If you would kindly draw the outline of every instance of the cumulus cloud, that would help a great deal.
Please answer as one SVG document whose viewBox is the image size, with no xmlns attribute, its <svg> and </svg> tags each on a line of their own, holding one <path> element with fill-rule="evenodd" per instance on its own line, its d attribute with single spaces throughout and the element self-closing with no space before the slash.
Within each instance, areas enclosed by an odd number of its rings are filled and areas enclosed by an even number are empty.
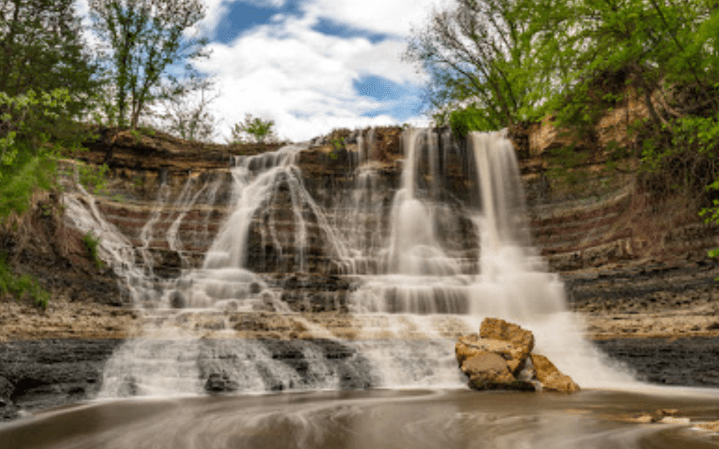
<svg viewBox="0 0 719 449">
<path fill-rule="evenodd" d="M 272 22 L 245 32 L 229 44 L 211 43 L 212 57 L 198 65 L 200 69 L 216 76 L 222 92 L 214 106 L 217 115 L 225 118 L 224 135 L 228 134 L 230 125 L 243 119 L 245 113 L 275 119 L 280 136 L 295 140 L 304 140 L 329 131 L 337 126 L 353 128 L 396 123 L 396 119 L 386 114 L 368 117 L 373 110 L 384 110 L 393 104 L 358 95 L 353 83 L 369 75 L 384 77 L 399 84 L 418 84 L 423 80 L 416 73 L 414 67 L 400 60 L 405 46 L 404 40 L 392 38 L 373 43 L 369 38 L 360 36 L 348 37 L 324 34 L 314 29 L 319 18 L 311 14 L 298 15 L 277 15 Z"/>
<path fill-rule="evenodd" d="M 352 83 L 361 75 L 353 62 L 356 56 L 371 52 L 373 46 L 368 39 L 361 38 L 345 39 L 312 31 L 312 20 L 307 18 L 286 17 L 279 22 L 257 27 L 228 45 L 217 43 L 211 44 L 212 58 L 200 64 L 199 68 L 216 76 L 222 91 L 214 106 L 218 115 L 225 117 L 227 127 L 243 118 L 245 113 L 275 119 L 281 136 L 292 139 L 303 140 L 340 126 L 365 126 L 390 123 L 394 120 L 388 116 L 369 118 L 361 115 L 381 106 L 379 102 L 356 94 Z"/>
<path fill-rule="evenodd" d="M 243 4 L 279 10 L 268 23 L 243 30 L 234 41 L 226 43 L 214 42 L 210 44 L 211 57 L 196 64 L 197 68 L 215 77 L 220 94 L 212 106 L 214 114 L 223 120 L 221 136 L 228 137 L 231 125 L 243 119 L 246 113 L 275 120 L 281 137 L 296 140 L 304 140 L 340 127 L 354 128 L 397 123 L 397 119 L 385 113 L 378 115 L 376 111 L 396 111 L 396 102 L 360 95 L 354 85 L 369 76 L 383 77 L 402 86 L 418 86 L 425 80 L 412 65 L 400 60 L 406 45 L 405 39 L 413 25 L 422 25 L 433 6 L 443 0 L 365 0 L 358 2 L 331 0 L 295 0 L 290 12 L 288 0 L 205 0 L 207 7 L 206 17 L 198 29 L 212 39 L 216 28 L 235 6 Z M 340 32 L 321 33 L 320 21 L 330 21 Z M 87 0 L 77 0 L 81 11 L 87 12 Z M 343 26 L 354 31 L 350 33 L 342 33 Z M 415 117 L 412 122 L 422 122 L 422 117 Z"/>
</svg>

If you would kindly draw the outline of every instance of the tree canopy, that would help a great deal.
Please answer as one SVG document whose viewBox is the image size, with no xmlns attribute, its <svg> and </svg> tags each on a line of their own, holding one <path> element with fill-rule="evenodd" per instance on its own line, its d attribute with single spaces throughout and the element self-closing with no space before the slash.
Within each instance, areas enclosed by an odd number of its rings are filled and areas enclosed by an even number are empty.
<svg viewBox="0 0 719 449">
<path fill-rule="evenodd" d="M 254 117 L 250 114 L 246 114 L 243 122 L 239 122 L 232 127 L 231 132 L 231 143 L 238 143 L 248 139 L 252 140 L 257 143 L 261 144 L 276 138 L 274 130 L 275 123 L 274 120 L 265 120 L 259 117 Z"/>
<path fill-rule="evenodd" d="M 81 38 L 80 23 L 74 8 L 74 0 L 5 0 L 0 3 L 0 91 L 10 96 L 25 94 L 30 91 L 39 92 L 48 92 L 61 88 L 66 90 L 71 96 L 68 106 L 72 112 L 78 112 L 83 108 L 88 96 L 96 86 L 93 79 L 96 69 L 90 53 L 86 48 Z"/>
<path fill-rule="evenodd" d="M 95 30 L 104 44 L 104 62 L 113 86 L 113 117 L 120 128 L 125 127 L 129 123 L 133 129 L 137 128 L 141 116 L 154 101 L 166 95 L 180 96 L 193 87 L 187 81 L 202 77 L 190 64 L 194 60 L 209 56 L 205 49 L 208 39 L 197 36 L 193 29 L 205 16 L 205 5 L 199 0 L 89 0 Z"/>
<path fill-rule="evenodd" d="M 435 12 L 427 26 L 415 32 L 408 45 L 407 57 L 422 66 L 431 76 L 428 88 L 430 103 L 440 122 L 447 121 L 460 131 L 495 129 L 524 121 L 532 121 L 551 114 L 562 124 L 580 127 L 595 120 L 598 112 L 624 99 L 628 86 L 645 101 L 655 126 L 671 126 L 670 121 L 684 114 L 692 114 L 703 108 L 716 108 L 719 67 L 717 33 L 717 2 L 713 0 L 678 2 L 671 0 L 535 0 L 454 0 L 449 8 Z M 657 93 L 664 95 L 657 101 Z"/>
<path fill-rule="evenodd" d="M 444 120 L 449 109 L 461 109 L 451 123 L 461 134 L 473 129 L 480 130 L 495 129 L 512 124 L 518 120 L 527 119 L 537 101 L 536 90 L 540 87 L 534 70 L 536 50 L 533 46 L 532 37 L 538 31 L 531 29 L 531 22 L 525 19 L 523 9 L 531 5 L 523 1 L 491 0 L 482 1 L 470 0 L 457 0 L 446 10 L 435 12 L 427 26 L 417 31 L 410 41 L 406 55 L 408 59 L 418 62 L 430 74 L 429 99 L 432 106 L 440 110 L 439 120 Z"/>
</svg>

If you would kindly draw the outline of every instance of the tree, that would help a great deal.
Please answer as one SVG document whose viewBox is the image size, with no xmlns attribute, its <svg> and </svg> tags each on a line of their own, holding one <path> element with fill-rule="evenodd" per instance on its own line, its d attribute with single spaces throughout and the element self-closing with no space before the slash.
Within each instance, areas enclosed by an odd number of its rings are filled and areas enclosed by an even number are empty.
<svg viewBox="0 0 719 449">
<path fill-rule="evenodd" d="M 10 96 L 22 95 L 31 91 L 48 93 L 61 88 L 68 92 L 67 113 L 78 114 L 85 108 L 88 98 L 96 86 L 93 76 L 97 68 L 86 51 L 81 36 L 81 26 L 74 9 L 74 0 L 2 0 L 0 4 L 0 91 Z"/>
<path fill-rule="evenodd" d="M 203 80 L 201 84 L 197 89 L 193 89 L 185 95 L 181 96 L 173 95 L 163 95 L 160 105 L 161 112 L 159 114 L 160 123 L 158 127 L 183 139 L 192 141 L 209 142 L 217 135 L 217 120 L 208 108 L 211 102 L 218 97 L 220 93 L 212 93 L 213 84 L 207 80 Z"/>
<path fill-rule="evenodd" d="M 199 0 L 90 0 L 91 15 L 95 29 L 104 43 L 110 76 L 115 85 L 115 103 L 117 125 L 122 128 L 126 126 L 128 113 L 131 127 L 136 130 L 140 118 L 148 106 L 163 95 L 178 95 L 185 91 L 181 76 L 202 76 L 190 65 L 194 60 L 209 56 L 205 48 L 208 41 L 194 33 L 193 29 L 205 16 L 205 5 Z M 176 72 L 183 72 L 180 77 Z"/>
<path fill-rule="evenodd" d="M 655 127 L 671 126 L 666 105 L 672 99 L 660 98 L 665 104 L 658 106 L 652 96 L 668 82 L 676 88 L 692 90 L 692 97 L 701 97 L 698 103 L 712 102 L 714 86 L 710 73 L 718 72 L 712 66 L 711 45 L 697 44 L 696 37 L 703 34 L 712 43 L 710 28 L 701 25 L 708 21 L 717 7 L 716 0 L 684 2 L 649 0 L 537 0 L 529 3 L 524 0 L 454 0 L 454 7 L 433 14 L 430 25 L 414 35 L 409 44 L 407 56 L 422 65 L 430 75 L 429 101 L 453 127 L 484 130 L 510 126 L 518 121 L 535 120 L 546 115 L 555 116 L 559 125 L 588 129 L 605 109 L 626 99 L 627 85 L 644 100 Z"/>
<path fill-rule="evenodd" d="M 19 213 L 29 207 L 33 192 L 39 188 L 47 190 L 53 188 L 57 153 L 60 149 L 67 150 L 76 149 L 86 133 L 78 123 L 97 84 L 93 77 L 97 68 L 83 45 L 80 22 L 75 13 L 73 0 L 5 0 L 0 3 L 0 221 L 13 213 Z"/>
<path fill-rule="evenodd" d="M 406 58 L 422 66 L 430 74 L 429 97 L 430 104 L 439 110 L 439 121 L 448 120 L 461 135 L 472 129 L 483 130 L 497 129 L 532 117 L 532 111 L 542 92 L 542 81 L 534 69 L 536 49 L 533 45 L 530 23 L 525 16 L 527 8 L 534 7 L 521 0 L 456 0 L 453 7 L 434 13 L 428 26 L 416 32 L 409 43 Z M 456 109 L 464 110 L 469 108 L 470 113 L 454 113 Z"/>
<path fill-rule="evenodd" d="M 246 114 L 244 122 L 242 122 L 235 124 L 231 131 L 231 142 L 234 143 L 243 141 L 247 137 L 252 139 L 256 142 L 262 144 L 268 139 L 271 139 L 275 138 L 275 132 L 273 128 L 275 124 L 273 120 L 264 120 L 259 117 L 255 118 L 250 114 Z"/>
<path fill-rule="evenodd" d="M 33 191 L 38 188 L 47 190 L 52 189 L 55 169 L 56 153 L 61 143 L 53 145 L 54 136 L 53 131 L 57 126 L 61 126 L 68 114 L 66 108 L 71 98 L 66 90 L 58 89 L 50 93 L 37 94 L 33 91 L 16 96 L 10 96 L 0 91 L 0 110 L 3 114 L 0 118 L 0 218 L 4 218 L 14 212 L 21 213 L 29 207 Z"/>
</svg>

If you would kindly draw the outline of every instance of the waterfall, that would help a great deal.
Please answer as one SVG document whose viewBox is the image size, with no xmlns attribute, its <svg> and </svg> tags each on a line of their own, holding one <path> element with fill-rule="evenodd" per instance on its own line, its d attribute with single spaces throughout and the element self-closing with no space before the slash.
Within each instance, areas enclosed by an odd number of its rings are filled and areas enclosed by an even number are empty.
<svg viewBox="0 0 719 449">
<path fill-rule="evenodd" d="M 608 367 L 599 354 L 582 336 L 581 327 L 567 309 L 564 287 L 558 276 L 547 271 L 544 263 L 531 246 L 523 194 L 515 152 L 504 132 L 472 133 L 468 136 L 468 146 L 476 166 L 473 182 L 481 206 L 467 212 L 475 226 L 475 232 L 479 243 L 478 272 L 468 275 L 463 273 L 456 257 L 448 256 L 437 237 L 436 210 L 441 210 L 436 201 L 439 177 L 437 167 L 437 137 L 433 130 L 409 130 L 402 136 L 406 155 L 401 186 L 394 199 L 391 216 L 390 268 L 385 275 L 371 277 L 352 296 L 352 311 L 361 314 L 371 313 L 407 316 L 446 314 L 457 315 L 470 332 L 476 332 L 483 317 L 497 317 L 518 323 L 536 333 L 538 351 L 545 353 L 562 369 L 584 386 L 618 386 L 632 381 L 631 377 Z M 429 173 L 420 173 L 418 163 L 423 145 L 429 161 Z M 387 371 L 384 377 L 391 378 L 401 375 L 402 368 Z M 433 334 L 432 324 L 425 321 L 424 334 Z M 428 180 L 423 188 L 419 188 L 417 180 L 422 175 Z M 398 346 L 405 346 L 407 352 L 413 349 L 400 339 Z M 388 334 L 399 336 L 395 329 Z M 462 324 L 455 324 L 457 330 L 462 328 Z"/>
<path fill-rule="evenodd" d="M 325 179 L 325 186 L 306 186 L 299 162 L 302 156 L 316 150 L 305 144 L 285 146 L 276 151 L 234 158 L 230 167 L 202 179 L 190 173 L 174 199 L 167 178 L 158 185 L 157 199 L 135 244 L 102 216 L 93 197 L 81 189 L 68 197 L 68 218 L 79 230 L 101 232 L 101 255 L 126 283 L 147 324 L 139 336 L 121 347 L 106 366 L 103 395 L 110 397 L 119 395 L 196 393 L 218 389 L 251 392 L 272 390 L 353 388 L 370 386 L 405 387 L 463 387 L 464 381 L 455 363 L 454 342 L 458 335 L 476 332 L 483 318 L 492 316 L 514 321 L 536 333 L 537 349 L 584 387 L 621 386 L 632 379 L 607 367 L 593 347 L 583 339 L 581 326 L 566 308 L 564 285 L 532 247 L 517 160 L 511 143 L 503 132 L 470 134 L 462 147 L 445 131 L 409 128 L 402 133 L 402 171 L 395 194 L 388 197 L 387 161 L 376 160 L 378 140 L 374 130 L 359 135 L 345 163 L 342 182 Z M 290 301 L 301 276 L 313 282 L 345 281 L 344 291 L 336 292 L 334 313 L 311 314 L 314 298 Z M 155 273 L 151 248 L 159 239 L 181 258 L 182 271 L 173 279 L 160 279 Z M 193 225 L 195 239 L 211 240 L 201 260 L 190 252 L 197 243 L 186 242 L 188 216 L 202 223 Z M 264 331 L 247 340 L 244 322 L 251 322 Z M 208 220 L 214 215 L 225 216 L 216 233 Z M 337 166 L 341 163 L 328 157 L 317 161 Z M 343 294 L 349 314 L 339 313 Z"/>
</svg>

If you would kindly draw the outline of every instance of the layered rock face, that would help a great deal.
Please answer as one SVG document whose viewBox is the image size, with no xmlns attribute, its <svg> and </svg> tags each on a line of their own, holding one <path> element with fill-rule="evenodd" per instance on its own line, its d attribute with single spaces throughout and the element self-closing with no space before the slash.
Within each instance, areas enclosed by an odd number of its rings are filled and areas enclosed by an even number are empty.
<svg viewBox="0 0 719 449">
<path fill-rule="evenodd" d="M 252 216 L 246 239 L 244 268 L 259 275 L 268 286 L 282 292 L 282 298 L 294 311 L 347 311 L 347 296 L 357 284 L 356 277 L 386 272 L 390 209 L 399 184 L 404 158 L 400 144 L 400 128 L 387 128 L 355 133 L 345 137 L 345 146 L 338 149 L 320 140 L 297 154 L 296 162 L 267 187 L 272 191 Z M 202 267 L 211 244 L 236 208 L 237 171 L 232 168 L 246 163 L 248 172 L 258 177 L 272 162 L 249 154 L 221 159 L 214 150 L 204 154 L 193 148 L 186 148 L 153 138 L 144 138 L 140 145 L 120 138 L 115 140 L 110 163 L 112 178 L 109 193 L 98 197 L 98 211 L 138 250 L 133 262 L 143 271 L 152 273 L 159 288 L 165 288 L 185 270 Z M 473 164 L 466 151 L 444 135 L 438 134 L 441 157 L 426 155 L 418 160 L 418 170 L 428 173 L 417 180 L 421 188 L 431 189 L 435 199 L 446 204 L 446 216 L 437 219 L 437 235 L 454 256 L 467 262 L 467 271 L 476 270 L 477 239 L 472 222 L 461 213 L 462 207 L 477 207 L 478 200 L 467 180 Z M 88 162 L 98 164 L 107 157 L 106 143 L 98 142 L 86 156 Z"/>
<path fill-rule="evenodd" d="M 463 373 L 469 377 L 469 387 L 479 390 L 512 390 L 533 391 L 537 389 L 571 393 L 579 390 L 579 386 L 568 376 L 561 373 L 546 356 L 531 353 L 534 347 L 534 337 L 532 333 L 515 324 L 494 318 L 486 318 L 481 324 L 480 333 L 459 337 L 455 347 L 457 360 Z"/>
<path fill-rule="evenodd" d="M 320 140 L 299 154 L 297 164 L 304 188 L 323 213 L 322 221 L 298 198 L 293 190 L 279 182 L 270 202 L 255 215 L 248 237 L 248 270 L 262 274 L 270 284 L 286 290 L 285 300 L 295 309 L 305 311 L 346 310 L 346 293 L 354 275 L 373 274 L 384 271 L 381 251 L 387 247 L 389 212 L 400 178 L 403 159 L 399 129 L 390 128 L 348 135 L 344 148 L 336 149 Z M 577 301 L 587 303 L 587 286 L 604 280 L 591 273 L 610 270 L 612 275 L 633 278 L 639 265 L 642 274 L 664 275 L 665 267 L 683 267 L 687 260 L 708 264 L 700 280 L 687 279 L 682 294 L 700 298 L 713 288 L 704 282 L 712 277 L 716 266 L 705 258 L 705 250 L 719 244 L 716 229 L 701 222 L 691 204 L 679 197 L 654 205 L 636 189 L 633 176 L 603 171 L 596 164 L 577 168 L 583 183 L 568 187 L 545 177 L 547 163 L 541 153 L 520 160 L 528 201 L 533 241 L 553 271 L 564 272 Z M 128 138 L 115 139 L 110 163 L 113 179 L 110 192 L 99 200 L 99 209 L 144 255 L 137 263 L 150 265 L 160 278 L 176 278 L 182 269 L 200 266 L 211 241 L 231 211 L 232 190 L 231 155 L 218 148 L 197 148 L 169 139 L 143 137 L 140 143 Z M 465 269 L 470 273 L 479 248 L 473 224 L 456 211 L 480 206 L 469 180 L 474 164 L 462 142 L 456 143 L 438 133 L 440 156 L 434 161 L 428 156 L 420 158 L 418 185 L 448 208 L 445 220 L 437 219 L 437 234 L 450 254 L 466 262 Z M 88 162 L 99 163 L 107 156 L 107 142 L 98 142 L 87 156 Z M 336 242 L 326 233 L 329 226 L 349 253 L 362 253 L 360 257 L 339 256 Z M 432 173 L 441 173 L 442 185 L 438 190 L 432 182 Z M 372 171 L 357 171 L 361 163 L 371 161 Z M 621 288 L 636 291 L 631 278 Z M 303 236 L 298 232 L 300 214 Z"/>
</svg>

